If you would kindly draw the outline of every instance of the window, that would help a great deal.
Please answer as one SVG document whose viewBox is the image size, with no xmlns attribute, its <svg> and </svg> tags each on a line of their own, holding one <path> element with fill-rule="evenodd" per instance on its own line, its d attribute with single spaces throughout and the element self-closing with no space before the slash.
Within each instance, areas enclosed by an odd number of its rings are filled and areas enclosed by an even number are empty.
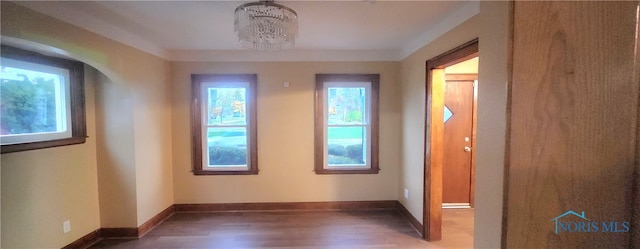
<svg viewBox="0 0 640 249">
<path fill-rule="evenodd" d="M 1 152 L 6 153 L 59 146 L 84 143 L 86 137 L 83 79 L 83 63 L 44 55 L 4 45 L 1 48 L 0 85 L 0 134 Z"/>
<path fill-rule="evenodd" d="M 193 74 L 192 79 L 192 93 L 193 99 L 192 128 L 194 175 L 236 175 L 258 174 L 257 156 L 256 91 L 257 76 L 255 74 L 247 75 L 242 74 L 234 75 L 202 74 Z"/>
<path fill-rule="evenodd" d="M 379 74 L 317 74 L 316 78 L 315 127 L 315 173 L 320 174 L 375 174 L 379 172 L 378 159 L 378 114 Z"/>
</svg>

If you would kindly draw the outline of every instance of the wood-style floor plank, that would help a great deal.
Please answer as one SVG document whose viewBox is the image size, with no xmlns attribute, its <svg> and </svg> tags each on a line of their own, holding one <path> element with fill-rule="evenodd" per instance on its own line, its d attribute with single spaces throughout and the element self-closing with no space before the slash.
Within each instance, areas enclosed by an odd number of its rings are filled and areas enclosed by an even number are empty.
<svg viewBox="0 0 640 249">
<path fill-rule="evenodd" d="M 176 213 L 140 239 L 104 239 L 90 248 L 257 248 L 472 248 L 473 238 L 473 209 L 445 209 L 443 216 L 443 240 L 431 243 L 424 241 L 404 217 L 397 210 L 335 211 L 298 211 L 276 212 L 222 212 L 200 213 Z"/>
</svg>

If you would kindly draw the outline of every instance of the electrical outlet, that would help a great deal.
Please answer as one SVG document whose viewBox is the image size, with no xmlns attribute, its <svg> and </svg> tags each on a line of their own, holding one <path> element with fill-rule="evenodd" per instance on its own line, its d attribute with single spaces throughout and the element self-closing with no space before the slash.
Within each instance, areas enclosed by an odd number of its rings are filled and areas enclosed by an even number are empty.
<svg viewBox="0 0 640 249">
<path fill-rule="evenodd" d="M 404 191 L 404 198 L 408 200 L 409 198 L 409 190 L 405 188 Z"/>
<path fill-rule="evenodd" d="M 63 232 L 66 233 L 70 232 L 71 228 L 71 225 L 69 220 L 67 220 L 63 222 Z"/>
</svg>

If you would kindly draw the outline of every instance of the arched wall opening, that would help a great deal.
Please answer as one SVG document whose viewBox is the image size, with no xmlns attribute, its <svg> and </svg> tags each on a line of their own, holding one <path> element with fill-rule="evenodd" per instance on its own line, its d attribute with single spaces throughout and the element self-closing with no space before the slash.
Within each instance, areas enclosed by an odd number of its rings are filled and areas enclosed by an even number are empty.
<svg viewBox="0 0 640 249">
<path fill-rule="evenodd" d="M 33 220 L 33 223 L 12 223 L 25 225 L 18 227 L 6 228 L 3 237 L 6 246 L 51 246 L 51 241 L 66 241 L 65 237 L 81 236 L 92 230 L 102 227 L 137 227 L 137 220 L 134 127 L 132 99 L 129 89 L 117 74 L 98 62 L 86 56 L 45 44 L 2 35 L 3 44 L 47 55 L 80 61 L 84 63 L 84 92 L 87 133 L 87 142 L 83 144 L 3 155 L 2 160 L 5 179 L 3 186 L 3 198 L 6 204 L 3 209 L 3 216 L 10 217 L 6 224 L 10 224 L 12 219 Z M 58 223 L 67 220 L 73 223 L 71 234 L 61 238 L 52 227 L 58 227 Z M 34 232 L 41 235 L 44 240 L 31 240 L 10 234 L 33 234 Z M 50 225 L 41 227 L 41 220 Z M 63 246 L 69 242 L 57 242 Z"/>
</svg>

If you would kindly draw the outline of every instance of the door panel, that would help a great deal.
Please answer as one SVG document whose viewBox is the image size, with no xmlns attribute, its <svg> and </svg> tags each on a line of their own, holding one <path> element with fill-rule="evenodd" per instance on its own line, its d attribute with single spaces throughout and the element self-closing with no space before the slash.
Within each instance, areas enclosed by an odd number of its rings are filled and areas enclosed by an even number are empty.
<svg viewBox="0 0 640 249">
<path fill-rule="evenodd" d="M 594 222 L 633 222 L 633 198 L 639 198 L 638 191 L 633 189 L 633 178 L 638 176 L 634 169 L 637 165 L 637 120 L 640 83 L 638 79 L 639 66 L 637 54 L 637 18 L 638 2 L 575 1 L 569 2 L 525 2 L 515 1 L 513 14 L 512 77 L 509 96 L 508 152 L 506 170 L 506 201 L 503 231 L 503 248 L 639 248 L 640 243 L 632 242 L 632 237 L 639 237 L 640 232 L 633 227 L 627 232 L 604 232 L 601 225 L 599 232 L 558 231 L 552 219 L 571 210 Z M 561 221 L 572 222 L 576 217 L 568 217 Z"/>
<path fill-rule="evenodd" d="M 470 203 L 471 183 L 471 155 L 472 145 L 474 94 L 473 81 L 447 81 L 445 93 L 444 150 L 443 179 L 443 203 Z M 471 150 L 464 150 L 468 148 Z"/>
</svg>

